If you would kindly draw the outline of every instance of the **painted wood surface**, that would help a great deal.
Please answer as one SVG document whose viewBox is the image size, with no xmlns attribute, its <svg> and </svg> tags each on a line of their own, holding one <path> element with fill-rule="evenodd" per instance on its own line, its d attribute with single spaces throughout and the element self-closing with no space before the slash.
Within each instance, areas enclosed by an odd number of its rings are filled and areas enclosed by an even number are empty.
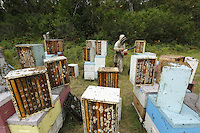
<svg viewBox="0 0 200 133">
<path fill-rule="evenodd" d="M 143 123 L 143 127 L 146 129 L 147 133 L 161 133 L 159 131 L 150 117 L 148 113 L 145 114 L 145 119 Z"/>
<path fill-rule="evenodd" d="M 84 79 L 87 80 L 95 80 L 95 72 L 84 72 Z"/>
<path fill-rule="evenodd" d="M 146 108 L 147 102 L 147 96 L 150 94 L 157 94 L 159 85 L 155 83 L 154 84 L 153 86 L 139 86 L 141 87 L 137 86 L 133 86 L 133 92 L 139 101 L 140 103 L 143 107 L 144 108 Z"/>
<path fill-rule="evenodd" d="M 95 65 L 101 65 L 105 66 L 106 58 L 106 56 L 102 56 L 96 55 L 95 58 Z"/>
<path fill-rule="evenodd" d="M 139 117 L 143 118 L 141 119 L 144 120 L 146 111 L 146 108 L 143 107 L 139 101 L 134 93 L 133 94 L 133 103 L 135 108 L 139 114 Z"/>
<path fill-rule="evenodd" d="M 162 71 L 159 89 L 158 94 L 157 103 L 155 104 L 161 108 L 176 112 L 176 113 L 180 113 L 182 108 L 183 103 L 186 92 L 191 74 L 191 69 L 184 65 L 174 64 L 170 64 L 173 66 L 164 66 Z"/>
<path fill-rule="evenodd" d="M 50 130 L 52 126 L 55 122 L 61 112 L 61 107 L 59 97 L 58 95 L 52 95 L 53 99 L 54 108 L 51 109 L 51 110 L 43 112 L 40 113 L 32 116 L 28 118 L 21 120 L 18 117 L 16 113 L 7 120 L 9 125 L 10 131 L 13 133 L 22 133 L 26 132 L 33 133 L 46 133 Z"/>
<path fill-rule="evenodd" d="M 194 93 L 186 93 L 184 100 L 184 104 L 185 104 L 193 110 L 198 114 L 200 115 L 200 108 L 199 110 L 197 105 L 196 107 L 197 98 L 198 100 L 198 95 Z"/>
<path fill-rule="evenodd" d="M 52 91 L 52 95 L 59 95 L 60 102 L 61 104 L 61 108 L 63 108 L 63 104 L 68 95 L 70 91 L 70 85 L 65 85 L 67 86 L 61 86 L 53 90 Z"/>
<path fill-rule="evenodd" d="M 181 113 L 177 113 L 164 109 L 160 108 L 156 106 L 156 101 L 157 95 L 149 95 L 148 98 L 147 108 L 146 110 L 152 120 L 158 129 L 161 133 L 184 133 L 182 132 L 189 133 L 199 133 L 200 129 L 200 116 L 190 108 L 184 104 L 183 105 Z"/>
<path fill-rule="evenodd" d="M 192 84 L 195 74 L 199 61 L 198 59 L 194 59 L 193 57 L 185 57 L 185 62 L 186 62 L 191 66 L 192 70 L 192 72 L 189 83 Z"/>
<path fill-rule="evenodd" d="M 95 72 L 95 62 L 85 62 L 84 65 L 84 72 Z"/>
</svg>

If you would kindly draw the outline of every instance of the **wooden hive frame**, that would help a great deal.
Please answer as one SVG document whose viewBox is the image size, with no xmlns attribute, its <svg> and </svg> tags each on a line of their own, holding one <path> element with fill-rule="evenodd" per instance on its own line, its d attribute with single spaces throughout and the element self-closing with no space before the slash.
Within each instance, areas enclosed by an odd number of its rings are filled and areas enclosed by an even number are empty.
<svg viewBox="0 0 200 133">
<path fill-rule="evenodd" d="M 135 43 L 136 48 L 135 49 L 135 53 L 144 53 L 145 52 L 146 42 L 145 40 L 136 40 Z"/>
<path fill-rule="evenodd" d="M 175 63 L 175 62 L 179 63 L 184 64 L 190 67 L 188 63 L 183 63 L 185 59 L 185 56 L 177 55 L 161 55 L 159 58 L 159 62 L 158 69 L 156 73 L 156 83 L 159 83 L 160 82 L 160 78 L 162 70 L 162 67 L 168 64 L 168 62 Z"/>
<path fill-rule="evenodd" d="M 97 70 L 98 74 L 98 85 L 101 86 L 110 87 L 117 88 L 118 86 L 118 79 L 119 75 L 118 77 L 119 69 L 116 67 L 99 67 L 98 72 Z"/>
<path fill-rule="evenodd" d="M 89 86 L 82 96 L 81 98 L 82 114 L 83 119 L 84 133 L 98 133 L 107 132 L 118 133 L 119 129 L 119 121 L 118 117 L 119 113 L 119 101 L 120 97 L 119 96 L 120 90 L 119 88 L 115 88 L 95 86 Z M 97 96 L 97 94 L 102 96 Z"/>
<path fill-rule="evenodd" d="M 101 55 L 101 45 L 102 45 L 100 40 L 96 40 L 98 41 L 95 41 L 96 51 L 96 55 Z"/>
<path fill-rule="evenodd" d="M 48 75 L 49 75 L 51 88 L 53 89 L 60 86 L 65 85 L 66 85 L 70 82 L 69 77 L 67 61 L 67 58 L 63 56 L 57 56 L 55 57 L 44 59 L 45 66 L 47 67 Z"/>
<path fill-rule="evenodd" d="M 69 76 L 75 77 L 75 71 L 73 66 L 70 66 L 68 65 Z"/>
<path fill-rule="evenodd" d="M 64 52 L 64 43 L 63 39 L 50 39 L 48 40 L 44 40 L 45 47 L 45 51 L 47 51 L 47 54 L 57 54 L 59 52 Z"/>
<path fill-rule="evenodd" d="M 33 68 L 21 69 L 9 72 L 6 77 L 9 89 L 11 93 L 12 98 L 15 109 L 18 114 L 19 118 L 22 119 L 38 113 L 42 111 L 47 111 L 54 106 L 52 104 L 51 92 L 48 75 L 47 74 L 46 68 L 43 66 L 38 66 L 40 67 Z"/>
<path fill-rule="evenodd" d="M 83 61 L 90 61 L 90 48 L 88 47 L 84 47 L 83 50 Z"/>
<path fill-rule="evenodd" d="M 155 70 L 156 68 L 157 57 L 153 56 L 143 55 L 133 55 L 131 56 L 130 71 L 130 80 L 134 86 L 149 85 L 153 85 L 154 81 Z"/>
<path fill-rule="evenodd" d="M 17 51 L 20 64 L 22 69 L 25 68 L 31 68 L 36 67 L 36 63 L 33 53 L 32 46 L 27 46 L 19 45 L 14 46 L 16 47 Z"/>
</svg>

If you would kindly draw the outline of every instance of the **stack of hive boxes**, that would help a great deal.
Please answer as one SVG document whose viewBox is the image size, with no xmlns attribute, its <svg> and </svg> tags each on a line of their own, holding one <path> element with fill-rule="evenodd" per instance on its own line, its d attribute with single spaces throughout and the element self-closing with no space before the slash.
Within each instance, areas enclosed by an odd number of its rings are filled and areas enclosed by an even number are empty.
<svg viewBox="0 0 200 133">
<path fill-rule="evenodd" d="M 83 122 L 84 132 L 86 133 L 93 132 L 91 133 L 104 132 L 109 132 L 118 133 L 119 131 L 119 121 L 120 117 L 119 112 L 121 115 L 120 104 L 120 90 L 119 88 L 115 88 L 98 86 L 88 86 L 88 87 L 81 97 L 81 103 Z"/>
<path fill-rule="evenodd" d="M 9 72 L 6 77 L 10 93 L 8 92 L 3 93 L 4 97 L 1 97 L 1 110 L 1 114 L 3 114 L 1 123 L 0 128 L 2 133 L 7 132 L 39 132 L 43 133 L 50 132 L 54 133 L 59 131 L 62 126 L 64 118 L 66 113 L 63 109 L 63 104 L 70 90 L 69 81 L 68 67 L 67 62 L 67 58 L 63 56 L 59 56 L 46 59 L 45 58 L 43 62 L 44 55 L 43 46 L 42 44 L 17 44 L 16 47 L 18 53 L 21 66 L 24 69 L 21 69 Z M 10 94 L 11 94 L 12 100 L 11 102 Z"/>
<path fill-rule="evenodd" d="M 145 117 L 146 110 L 147 98 L 148 95 L 153 93 L 157 93 L 158 87 L 158 83 L 157 85 L 154 81 L 154 77 L 156 68 L 157 58 L 156 56 L 141 54 L 137 55 L 133 55 L 131 56 L 130 69 L 130 77 L 129 79 L 133 85 L 133 100 L 132 104 L 138 114 L 140 122 L 144 122 L 143 121 Z"/>
<path fill-rule="evenodd" d="M 85 62 L 84 65 L 84 79 L 89 80 L 93 80 L 97 79 L 98 74 L 97 73 L 98 68 L 101 67 L 105 67 L 105 61 L 107 53 L 107 48 L 108 42 L 105 40 L 86 40 L 86 46 L 87 47 L 83 48 L 83 57 Z"/>
<path fill-rule="evenodd" d="M 45 56 L 46 58 L 51 57 L 58 56 L 62 56 L 64 55 L 63 51 L 64 53 L 64 40 L 62 39 L 46 39 L 48 40 L 44 40 L 45 48 Z"/>
<path fill-rule="evenodd" d="M 187 87 L 188 89 L 188 84 L 192 82 L 196 68 L 198 64 L 198 60 L 188 57 L 181 56 L 175 55 L 166 55 L 160 57 L 158 69 L 156 77 L 156 81 L 159 85 L 158 93 L 157 95 L 153 94 L 148 96 L 148 100 L 146 110 L 145 120 L 143 126 L 146 128 L 147 132 L 153 132 L 157 133 L 162 132 L 197 132 L 200 128 L 200 122 L 199 111 L 195 105 L 198 104 L 197 99 L 198 96 L 192 93 L 186 93 Z M 183 102 L 185 96 L 185 100 L 186 106 Z M 195 110 L 196 112 L 192 111 Z"/>
</svg>

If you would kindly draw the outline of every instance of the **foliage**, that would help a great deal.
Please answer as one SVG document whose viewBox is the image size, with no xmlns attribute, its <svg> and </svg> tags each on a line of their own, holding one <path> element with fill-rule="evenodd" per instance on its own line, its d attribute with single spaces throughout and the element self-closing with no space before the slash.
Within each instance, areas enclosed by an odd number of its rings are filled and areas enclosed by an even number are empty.
<svg viewBox="0 0 200 133">
<path fill-rule="evenodd" d="M 36 1 L 34 0 L 26 1 L 16 0 L 14 1 L 4 1 L 5 10 L 1 8 L 0 13 L 1 18 L 0 23 L 0 39 L 9 39 L 26 37 L 27 38 L 42 38 L 42 34 L 46 33 L 47 31 L 51 31 L 51 38 L 63 38 L 69 41 L 83 42 L 86 39 L 104 39 L 109 40 L 110 43 L 114 43 L 118 38 L 119 34 L 125 34 L 128 38 L 128 43 L 132 45 L 136 39 L 145 39 L 150 43 L 158 42 L 169 43 L 175 41 L 179 44 L 185 45 L 186 44 L 199 46 L 199 42 L 200 28 L 199 24 L 200 20 L 199 16 L 200 2 L 189 0 L 182 1 L 174 0 L 162 0 L 164 1 L 154 0 L 147 1 L 139 0 L 119 0 L 115 1 L 109 0 L 104 1 L 100 0 L 40 0 Z"/>
</svg>

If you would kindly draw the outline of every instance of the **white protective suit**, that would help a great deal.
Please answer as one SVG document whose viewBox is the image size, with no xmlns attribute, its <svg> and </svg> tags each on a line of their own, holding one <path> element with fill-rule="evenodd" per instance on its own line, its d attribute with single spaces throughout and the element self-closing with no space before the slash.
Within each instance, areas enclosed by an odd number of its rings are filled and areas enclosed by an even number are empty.
<svg viewBox="0 0 200 133">
<path fill-rule="evenodd" d="M 115 43 L 114 48 L 114 49 L 116 52 L 114 56 L 114 61 L 115 67 L 116 65 L 119 69 L 120 74 L 122 71 L 123 73 L 124 61 L 123 57 L 124 55 L 123 50 L 125 50 L 125 43 L 124 43 L 126 40 L 125 34 L 124 36 L 123 34 L 119 36 L 119 40 Z"/>
</svg>

